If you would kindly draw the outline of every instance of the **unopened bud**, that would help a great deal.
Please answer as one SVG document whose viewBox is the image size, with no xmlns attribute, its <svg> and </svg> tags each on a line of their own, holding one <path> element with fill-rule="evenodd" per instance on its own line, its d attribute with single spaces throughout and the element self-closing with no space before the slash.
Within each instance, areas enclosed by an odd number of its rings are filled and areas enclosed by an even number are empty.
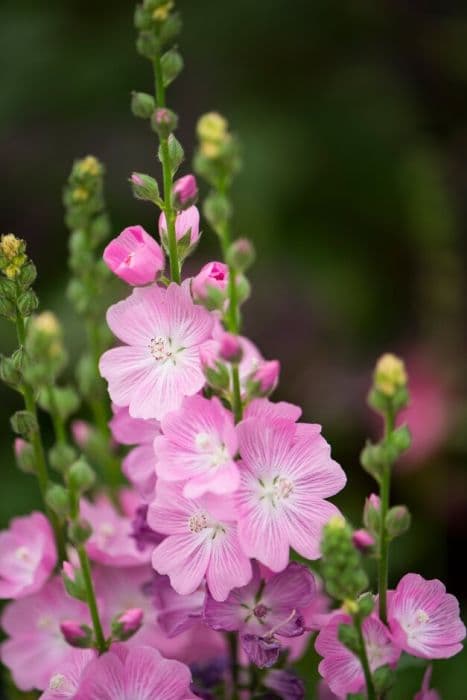
<svg viewBox="0 0 467 700">
<path fill-rule="evenodd" d="M 222 144 L 228 137 L 228 123 L 225 118 L 215 112 L 211 112 L 202 116 L 199 120 L 197 126 L 197 132 L 200 143 L 200 149 L 203 155 L 207 158 L 217 158 L 220 154 Z"/>
<path fill-rule="evenodd" d="M 92 533 L 92 527 L 89 522 L 82 518 L 79 519 L 70 523 L 68 530 L 69 537 L 72 543 L 76 545 L 82 545 L 88 540 Z"/>
<path fill-rule="evenodd" d="M 82 624 L 74 620 L 65 620 L 60 623 L 60 629 L 67 643 L 74 647 L 81 648 L 89 648 L 93 646 L 93 634 L 91 629 L 88 625 Z"/>
<path fill-rule="evenodd" d="M 112 620 L 112 636 L 115 641 L 125 641 L 134 635 L 140 628 L 142 624 L 144 616 L 144 611 L 140 608 L 131 608 Z"/>
<path fill-rule="evenodd" d="M 14 442 L 14 451 L 18 468 L 25 473 L 35 473 L 35 463 L 34 450 L 31 444 L 21 438 L 16 438 Z"/>
<path fill-rule="evenodd" d="M 360 551 L 364 553 L 373 547 L 375 543 L 375 539 L 367 530 L 363 529 L 355 530 L 352 537 L 353 545 Z"/>
<path fill-rule="evenodd" d="M 223 307 L 226 297 L 229 277 L 228 268 L 223 262 L 210 262 L 203 266 L 199 273 L 193 278 L 191 288 L 194 300 L 199 303 L 201 303 L 209 309 L 220 309 Z"/>
<path fill-rule="evenodd" d="M 248 380 L 248 385 L 249 391 L 252 397 L 265 397 L 272 393 L 277 385 L 280 371 L 280 363 L 276 360 L 263 362 L 250 376 Z"/>
<path fill-rule="evenodd" d="M 65 473 L 77 458 L 77 454 L 75 449 L 71 445 L 58 442 L 50 449 L 48 454 L 50 463 L 53 468 L 60 473 Z"/>
<path fill-rule="evenodd" d="M 67 516 L 69 512 L 69 495 L 67 490 L 59 484 L 51 484 L 46 493 L 46 501 L 51 510 L 59 516 L 63 518 Z"/>
<path fill-rule="evenodd" d="M 81 493 L 91 488 L 95 480 L 95 474 L 84 458 L 78 460 L 70 467 L 68 475 L 68 482 L 71 489 Z"/>
<path fill-rule="evenodd" d="M 407 375 L 403 361 L 392 353 L 386 353 L 380 357 L 376 365 L 374 376 L 374 384 L 375 388 L 386 396 L 391 397 L 396 393 L 397 389 L 404 387 L 407 383 Z"/>
<path fill-rule="evenodd" d="M 62 569 L 62 577 L 67 593 L 78 600 L 86 600 L 86 587 L 84 583 L 84 579 L 80 569 L 75 569 L 71 563 L 67 561 L 64 561 Z"/>
<path fill-rule="evenodd" d="M 201 365 L 208 384 L 214 389 L 220 391 L 228 390 L 230 383 L 230 375 L 227 366 L 218 360 L 216 353 L 209 345 L 201 348 L 199 353 Z"/>
<path fill-rule="evenodd" d="M 252 243 L 247 239 L 241 238 L 232 243 L 227 252 L 227 262 L 236 270 L 240 272 L 244 272 L 254 263 L 255 253 Z"/>
<path fill-rule="evenodd" d="M 380 515 L 381 505 L 380 498 L 375 494 L 371 494 L 365 501 L 363 516 L 363 521 L 366 529 L 372 534 L 378 533 L 380 525 Z"/>
<path fill-rule="evenodd" d="M 30 439 L 37 432 L 38 428 L 37 420 L 33 413 L 26 410 L 17 411 L 12 417 L 10 422 L 14 432 L 26 439 Z"/>
<path fill-rule="evenodd" d="M 131 108 L 133 115 L 139 118 L 148 119 L 151 117 L 155 109 L 155 101 L 152 95 L 140 92 L 133 92 L 131 102 Z"/>
<path fill-rule="evenodd" d="M 156 180 L 150 176 L 142 173 L 136 173 L 136 172 L 131 175 L 130 180 L 134 196 L 138 199 L 145 201 L 157 202 L 159 198 L 159 188 Z"/>
<path fill-rule="evenodd" d="M 73 438 L 75 442 L 81 449 L 85 449 L 92 433 L 92 429 L 90 425 L 87 421 L 81 420 L 76 420 L 71 422 L 71 431 Z"/>
<path fill-rule="evenodd" d="M 177 115 L 169 109 L 164 107 L 165 108 L 159 108 L 154 111 L 151 117 L 151 124 L 154 131 L 159 134 L 160 138 L 168 138 L 177 127 L 178 119 Z"/>
<path fill-rule="evenodd" d="M 243 356 L 243 349 L 238 336 L 231 333 L 224 332 L 220 338 L 220 343 L 219 354 L 220 358 L 229 363 L 238 364 L 241 360 Z"/>
<path fill-rule="evenodd" d="M 401 505 L 392 507 L 388 512 L 386 516 L 386 527 L 388 535 L 392 539 L 402 535 L 409 529 L 411 521 L 410 513 L 406 506 Z"/>
<path fill-rule="evenodd" d="M 173 187 L 172 195 L 174 207 L 178 210 L 183 210 L 188 208 L 194 204 L 198 197 L 198 189 L 195 177 L 191 174 L 190 174 L 178 179 L 174 184 Z"/>
</svg>

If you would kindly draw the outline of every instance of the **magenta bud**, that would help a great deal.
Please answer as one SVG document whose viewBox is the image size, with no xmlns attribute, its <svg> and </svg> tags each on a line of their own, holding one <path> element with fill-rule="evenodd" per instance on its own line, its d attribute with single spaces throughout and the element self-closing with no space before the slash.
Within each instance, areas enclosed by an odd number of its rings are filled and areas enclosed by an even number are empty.
<svg viewBox="0 0 467 700">
<path fill-rule="evenodd" d="M 221 262 L 215 261 L 205 264 L 198 274 L 193 278 L 191 287 L 194 300 L 206 306 L 211 309 L 222 307 L 226 297 L 229 277 L 227 265 Z"/>
<path fill-rule="evenodd" d="M 354 532 L 352 538 L 353 543 L 356 548 L 361 552 L 365 552 L 369 549 L 374 546 L 375 542 L 374 538 L 367 530 L 363 529 L 359 529 Z"/>
<path fill-rule="evenodd" d="M 166 138 L 176 129 L 178 121 L 177 115 L 169 109 L 163 107 L 155 110 L 151 118 L 151 123 L 153 130 L 159 134 L 161 138 Z"/>
<path fill-rule="evenodd" d="M 91 433 L 91 427 L 89 423 L 85 421 L 81 420 L 76 420 L 71 423 L 71 430 L 73 438 L 75 442 L 81 449 L 85 448 L 89 440 Z"/>
<path fill-rule="evenodd" d="M 14 449 L 15 455 L 18 459 L 19 458 L 28 444 L 24 439 L 20 438 L 16 438 L 14 441 Z"/>
<path fill-rule="evenodd" d="M 250 377 L 249 383 L 252 395 L 263 397 L 269 395 L 274 390 L 277 385 L 280 371 L 280 363 L 276 360 L 263 362 L 254 373 Z"/>
<path fill-rule="evenodd" d="M 63 563 L 62 570 L 63 575 L 67 577 L 70 581 L 75 581 L 75 570 L 72 564 L 68 561 L 64 561 Z"/>
<path fill-rule="evenodd" d="M 191 173 L 179 179 L 174 183 L 172 192 L 174 205 L 177 210 L 182 210 L 188 208 L 196 202 L 198 195 L 198 189 L 195 177 Z"/>
<path fill-rule="evenodd" d="M 243 354 L 243 350 L 238 337 L 231 333 L 226 332 L 221 335 L 219 353 L 220 358 L 227 362 L 237 364 L 241 361 Z"/>
<path fill-rule="evenodd" d="M 60 629 L 67 643 L 74 647 L 83 648 L 88 648 L 92 646 L 92 631 L 89 627 L 74 620 L 65 620 L 60 623 Z"/>
<path fill-rule="evenodd" d="M 142 625 L 144 614 L 143 610 L 139 608 L 131 608 L 121 614 L 112 621 L 112 635 L 115 640 L 124 641 L 128 639 L 138 631 Z"/>
<path fill-rule="evenodd" d="M 136 185 L 140 187 L 144 185 L 144 182 L 142 176 L 137 173 L 133 173 L 130 178 L 132 184 Z"/>
</svg>

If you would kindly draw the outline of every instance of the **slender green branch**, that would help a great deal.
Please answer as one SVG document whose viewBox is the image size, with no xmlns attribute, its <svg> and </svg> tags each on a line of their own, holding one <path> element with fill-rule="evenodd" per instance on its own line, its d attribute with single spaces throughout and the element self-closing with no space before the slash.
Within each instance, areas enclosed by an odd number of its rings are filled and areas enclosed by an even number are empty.
<svg viewBox="0 0 467 700">
<path fill-rule="evenodd" d="M 172 202 L 172 195 L 173 181 L 168 141 L 168 137 L 160 137 L 160 147 L 163 181 L 163 189 L 164 211 L 166 219 L 169 255 L 170 273 L 172 281 L 180 285 L 181 279 L 175 226 L 176 214 Z M 155 80 L 155 92 L 156 104 L 159 109 L 165 107 L 165 90 L 160 55 L 156 55 L 153 64 Z"/>
<path fill-rule="evenodd" d="M 380 515 L 379 544 L 378 575 L 379 613 L 381 621 L 385 624 L 387 623 L 387 604 L 389 541 L 386 524 L 387 514 L 389 509 L 390 489 L 391 465 L 385 464 L 381 475 L 380 490 L 380 502 L 381 500 Z M 385 416 L 385 437 L 388 437 L 394 429 L 395 418 L 393 410 L 388 410 Z"/>
<path fill-rule="evenodd" d="M 103 654 L 107 649 L 107 644 L 101 623 L 95 594 L 90 565 L 88 556 L 83 545 L 78 545 L 77 548 L 83 579 L 86 590 L 86 598 L 92 621 L 98 652 Z"/>
<path fill-rule="evenodd" d="M 358 615 L 354 617 L 354 625 L 357 632 L 359 643 L 359 656 L 363 669 L 367 691 L 367 700 L 377 700 L 377 697 L 369 664 L 365 643 L 362 630 L 362 624 Z"/>
</svg>

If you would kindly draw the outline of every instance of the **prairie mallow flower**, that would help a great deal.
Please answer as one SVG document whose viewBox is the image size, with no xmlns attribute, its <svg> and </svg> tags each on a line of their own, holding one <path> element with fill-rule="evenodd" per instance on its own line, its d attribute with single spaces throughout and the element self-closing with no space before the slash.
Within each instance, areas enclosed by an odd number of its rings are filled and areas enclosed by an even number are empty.
<svg viewBox="0 0 467 700">
<path fill-rule="evenodd" d="M 111 271 L 130 285 L 136 286 L 145 285 L 153 282 L 164 267 L 164 254 L 159 244 L 140 226 L 131 226 L 126 228 L 106 246 L 103 255 L 104 262 Z"/>
<path fill-rule="evenodd" d="M 307 559 L 317 559 L 320 555 L 320 543 L 322 527 L 331 517 L 339 513 L 338 509 L 325 499 L 337 493 L 344 487 L 346 480 L 343 470 L 330 456 L 330 446 L 319 433 L 320 426 L 296 424 L 288 421 L 268 421 L 256 418 L 248 418 L 237 426 L 241 459 L 240 466 L 241 482 L 237 495 L 239 519 L 239 536 L 242 547 L 246 554 L 257 559 L 274 571 L 281 571 L 287 566 L 290 546 Z"/>
<path fill-rule="evenodd" d="M 57 555 L 53 532 L 47 519 L 41 512 L 34 512 L 27 516 L 15 518 L 11 521 L 9 529 L 0 532 L 0 598 L 22 598 L 40 590 L 51 574 L 57 561 Z"/>
<path fill-rule="evenodd" d="M 208 263 L 202 267 L 199 273 L 192 279 L 191 288 L 194 300 L 210 309 L 221 309 L 224 305 L 227 293 L 229 274 L 227 265 L 221 262 L 214 261 Z"/>
<path fill-rule="evenodd" d="M 107 322 L 112 331 L 125 345 L 113 348 L 103 354 L 100 361 L 100 372 L 107 381 L 111 398 L 119 406 L 128 406 L 130 415 L 135 418 L 160 420 L 166 413 L 179 407 L 184 397 L 193 395 L 200 391 L 205 382 L 199 356 L 200 347 L 210 337 L 213 320 L 207 311 L 194 304 L 186 287 L 171 283 L 167 289 L 156 286 L 137 289 L 126 299 L 110 307 L 107 313 Z"/>
<path fill-rule="evenodd" d="M 427 580 L 418 574 L 408 573 L 399 582 L 395 590 L 388 593 L 388 621 L 394 642 L 399 648 L 414 656 L 430 659 L 448 658 L 461 651 L 466 632 L 465 627 L 459 616 L 459 603 L 453 595 L 447 593 L 444 584 L 437 579 Z"/>
<path fill-rule="evenodd" d="M 187 209 L 178 213 L 175 219 L 175 231 L 178 253 L 181 258 L 184 258 L 190 254 L 197 244 L 200 237 L 200 219 L 199 212 L 196 206 L 192 206 Z M 168 250 L 168 241 L 167 220 L 163 211 L 159 218 L 159 233 L 163 244 L 166 250 Z"/>
</svg>

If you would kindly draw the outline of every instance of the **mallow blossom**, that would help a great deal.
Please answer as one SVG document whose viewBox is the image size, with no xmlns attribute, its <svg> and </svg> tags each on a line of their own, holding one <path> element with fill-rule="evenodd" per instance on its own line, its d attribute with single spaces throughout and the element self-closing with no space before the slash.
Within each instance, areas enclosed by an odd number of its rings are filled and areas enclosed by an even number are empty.
<svg viewBox="0 0 467 700">
<path fill-rule="evenodd" d="M 447 593 L 444 584 L 437 579 L 427 580 L 418 574 L 408 573 L 399 582 L 395 590 L 388 593 L 388 621 L 394 642 L 401 649 L 414 656 L 430 659 L 448 658 L 462 651 L 462 641 L 467 633 L 459 615 L 459 603 L 453 595 Z"/>
<path fill-rule="evenodd" d="M 169 481 L 184 481 L 183 494 L 188 498 L 201 496 L 207 492 L 223 494 L 235 491 L 239 483 L 239 472 L 235 460 L 238 445 L 232 413 L 223 407 L 219 399 L 215 397 L 208 399 L 198 395 L 185 398 L 180 409 L 165 415 L 162 421 L 162 435 L 154 440 L 154 450 L 156 454 L 156 469 L 158 478 Z"/>
<path fill-rule="evenodd" d="M 60 630 L 60 624 L 65 620 L 75 619 L 86 624 L 90 623 L 88 611 L 86 605 L 70 597 L 66 592 L 61 577 L 55 577 L 45 584 L 39 592 L 9 604 L 5 607 L 0 624 L 9 638 L 1 644 L 1 660 L 11 671 L 15 685 L 22 691 L 29 691 L 35 688 L 42 690 L 47 687 L 50 679 L 62 666 L 72 659 L 75 650 L 67 644 Z"/>
<path fill-rule="evenodd" d="M 115 274 L 126 282 L 132 285 L 145 285 L 154 281 L 157 275 L 164 267 L 164 254 L 160 245 L 139 225 L 125 228 L 122 233 L 110 242 L 106 247 L 103 254 L 103 259 L 108 268 Z"/>
<path fill-rule="evenodd" d="M 210 337 L 213 321 L 208 311 L 193 303 L 188 288 L 171 283 L 167 289 L 155 285 L 136 289 L 128 298 L 110 307 L 107 313 L 107 321 L 110 328 L 125 345 L 113 348 L 104 353 L 100 361 L 100 372 L 107 381 L 111 398 L 118 406 L 129 406 L 129 413 L 133 418 L 161 419 L 166 413 L 179 407 L 184 396 L 196 394 L 203 386 L 205 381 L 199 357 L 200 346 Z"/>
<path fill-rule="evenodd" d="M 232 588 L 245 585 L 250 579 L 252 574 L 250 561 L 240 546 L 237 531 L 237 525 L 233 499 L 226 496 L 222 499 L 208 494 L 198 498 L 187 499 L 183 494 L 183 486 L 177 483 L 159 481 L 155 501 L 150 505 L 148 513 L 148 523 L 154 530 L 167 536 L 154 550 L 152 560 L 153 567 L 159 574 L 167 574 L 175 591 L 181 595 L 193 593 L 205 578 L 210 591 L 215 600 L 225 600 Z"/>
<path fill-rule="evenodd" d="M 146 646 L 129 648 L 125 645 L 114 645 L 111 650 L 90 662 L 83 671 L 74 700 L 88 700 L 95 698 L 101 700 L 177 700 L 189 700 L 196 697 L 190 692 L 191 675 L 188 667 L 177 661 L 164 659 L 157 650 Z"/>
<path fill-rule="evenodd" d="M 281 571 L 287 566 L 290 546 L 307 559 L 317 559 L 320 555 L 320 543 L 322 527 L 331 517 L 339 512 L 336 507 L 324 499 L 337 493 L 344 487 L 346 480 L 343 470 L 330 456 L 330 446 L 319 433 L 320 427 L 315 425 L 297 424 L 287 421 L 270 421 L 252 417 L 241 422 L 237 427 L 241 460 L 241 482 L 237 495 L 239 518 L 239 538 L 243 549 L 248 556 L 254 557 L 274 571 Z"/>
<path fill-rule="evenodd" d="M 91 660 L 96 657 L 96 651 L 88 649 L 73 649 L 69 658 L 50 678 L 44 693 L 40 696 L 40 700 L 60 700 L 73 699 L 79 686 L 80 680 L 84 670 Z"/>
<path fill-rule="evenodd" d="M 8 598 L 19 599 L 36 592 L 42 587 L 51 574 L 57 561 L 57 555 L 53 531 L 46 517 L 41 512 L 34 512 L 29 515 L 15 518 L 11 521 L 9 529 L 0 532 L 0 598 Z"/>
<path fill-rule="evenodd" d="M 199 225 L 200 219 L 199 212 L 196 206 L 192 206 L 187 209 L 177 214 L 175 221 L 175 230 L 177 243 L 186 245 L 186 249 L 185 255 L 189 253 L 198 242 L 200 235 L 200 230 Z M 165 214 L 163 211 L 159 218 L 159 231 L 162 241 L 167 241 L 167 224 Z"/>
<path fill-rule="evenodd" d="M 204 265 L 196 276 L 191 280 L 191 289 L 194 299 L 199 302 L 206 302 L 212 293 L 216 294 L 220 297 L 225 296 L 227 291 L 229 276 L 227 264 L 217 261 L 213 261 Z"/>
<path fill-rule="evenodd" d="M 323 658 L 318 667 L 319 672 L 335 695 L 343 700 L 351 693 L 361 693 L 365 687 L 365 677 L 359 658 L 339 641 L 338 634 L 339 626 L 343 624 L 352 624 L 352 618 L 348 615 L 340 612 L 336 612 L 318 634 L 315 644 L 315 649 Z M 362 629 L 369 665 L 372 672 L 384 665 L 393 665 L 397 662 L 401 651 L 393 644 L 389 631 L 375 615 L 371 615 L 363 620 Z"/>
<path fill-rule="evenodd" d="M 226 600 L 222 602 L 216 601 L 208 592 L 204 612 L 204 619 L 214 630 L 239 631 L 242 646 L 250 661 L 261 666 L 269 666 L 276 662 L 281 648 L 276 637 L 297 637 L 305 632 L 305 620 L 301 610 L 310 605 L 317 593 L 315 580 L 308 568 L 296 562 L 290 562 L 285 570 L 263 582 L 258 564 L 253 563 L 253 576 L 250 582 L 245 586 L 233 589 Z M 265 644 L 269 652 L 263 664 Z"/>
</svg>

